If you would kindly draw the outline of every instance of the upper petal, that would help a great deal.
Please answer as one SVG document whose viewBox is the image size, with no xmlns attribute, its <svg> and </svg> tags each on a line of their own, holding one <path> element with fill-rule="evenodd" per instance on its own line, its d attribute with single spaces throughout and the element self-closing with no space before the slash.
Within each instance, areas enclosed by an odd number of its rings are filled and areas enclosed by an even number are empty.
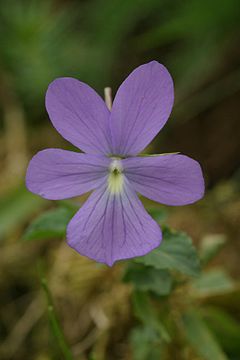
<svg viewBox="0 0 240 360">
<path fill-rule="evenodd" d="M 110 160 L 103 156 L 78 153 L 59 149 L 46 149 L 36 154 L 30 162 L 27 170 L 26 181 L 27 188 L 32 192 L 37 194 L 47 199 L 56 200 L 74 197 L 94 189 L 104 182 L 106 182 Z"/>
<path fill-rule="evenodd" d="M 167 155 L 131 158 L 122 160 L 123 166 L 127 177 L 133 185 L 135 190 L 148 198 L 161 203 L 169 205 L 183 205 L 192 203 L 202 198 L 204 191 L 204 181 L 201 168 L 198 162 L 184 155 L 172 154 Z"/>
<path fill-rule="evenodd" d="M 112 147 L 114 155 L 135 155 L 145 148 L 156 135 L 164 125 L 170 115 L 174 99 L 174 91 L 172 79 L 167 69 L 162 65 L 155 61 L 139 66 L 139 67 L 132 72 L 122 84 L 118 90 L 114 100 L 111 115 L 110 122 L 112 137 Z"/>
<path fill-rule="evenodd" d="M 90 153 L 103 153 L 105 154 L 110 152 L 109 139 L 109 111 L 101 97 L 89 86 L 73 78 L 58 78 L 49 85 L 46 95 L 46 108 L 53 125 L 62 136 L 76 146 L 85 152 Z"/>
<path fill-rule="evenodd" d="M 86 202 L 69 223 L 67 230 L 67 234 L 68 244 L 81 254 L 97 261 L 108 264 L 110 266 L 117 260 L 130 258 L 138 256 L 144 255 L 159 245 L 162 237 L 160 229 L 158 225 L 149 215 L 145 210 L 142 204 L 133 190 L 125 184 L 122 192 L 114 195 L 110 193 L 104 185 L 93 192 Z"/>
</svg>

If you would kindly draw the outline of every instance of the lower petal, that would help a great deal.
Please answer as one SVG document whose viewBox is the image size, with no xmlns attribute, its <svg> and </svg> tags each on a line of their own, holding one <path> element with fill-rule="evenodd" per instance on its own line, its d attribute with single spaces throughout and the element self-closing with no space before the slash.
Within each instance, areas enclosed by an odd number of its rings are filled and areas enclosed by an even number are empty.
<svg viewBox="0 0 240 360">
<path fill-rule="evenodd" d="M 94 191 L 90 196 L 86 202 L 69 223 L 67 230 L 67 237 L 69 245 L 82 255 L 86 256 L 99 262 L 105 263 L 111 267 L 116 260 L 131 258 L 144 255 L 159 246 L 162 237 L 160 229 L 158 225 L 145 210 L 141 202 L 138 198 L 136 194 L 126 182 L 125 183 L 121 193 L 114 194 L 110 193 L 105 185 Z"/>
</svg>

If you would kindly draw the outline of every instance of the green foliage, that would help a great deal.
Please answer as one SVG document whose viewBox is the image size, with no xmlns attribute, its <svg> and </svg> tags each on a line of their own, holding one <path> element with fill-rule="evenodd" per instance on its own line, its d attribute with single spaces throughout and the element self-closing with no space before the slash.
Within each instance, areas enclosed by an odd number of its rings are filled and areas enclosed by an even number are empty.
<svg viewBox="0 0 240 360">
<path fill-rule="evenodd" d="M 215 359 L 222 360 L 227 360 L 227 358 L 223 352 L 217 341 L 214 336 L 211 332 L 206 325 L 198 312 L 194 310 L 189 310 L 183 315 L 182 319 L 183 329 L 186 337 L 189 342 L 193 347 L 198 355 L 199 355 L 205 360 L 211 360 Z"/>
<path fill-rule="evenodd" d="M 91 61 L 88 65 L 91 69 L 89 76 L 92 81 L 99 84 L 110 80 L 111 72 L 114 76 L 114 70 L 119 60 L 122 55 L 122 50 L 129 42 L 130 35 L 135 29 L 137 23 L 139 23 L 159 9 L 161 9 L 161 3 L 157 0 L 136 0 L 132 1 L 124 0 L 93 0 L 92 5 L 89 11 L 87 21 L 86 20 L 90 35 L 89 40 L 93 45 L 89 52 L 88 62 Z M 99 72 L 99 64 L 103 65 L 101 68 L 101 72 Z"/>
<path fill-rule="evenodd" d="M 200 251 L 200 256 L 201 264 L 204 265 L 211 261 L 219 252 L 222 249 L 226 242 L 226 240 L 225 236 L 220 234 L 215 234 L 217 235 L 210 235 L 203 238 L 199 251 Z"/>
<path fill-rule="evenodd" d="M 29 0 L 31 1 L 8 2 L 0 4 L 0 34 L 1 50 L 0 48 L 1 62 L 7 75 L 7 79 L 11 84 L 24 104 L 31 105 L 37 100 L 41 106 L 44 93 L 50 81 L 59 76 L 68 75 L 73 75 L 79 68 L 79 63 L 81 56 L 79 42 L 73 29 L 76 12 L 68 6 L 60 7 L 56 8 L 52 0 L 45 0 L 41 1 Z M 75 55 L 72 56 L 73 51 Z"/>
<path fill-rule="evenodd" d="M 213 269 L 203 273 L 198 277 L 200 278 L 195 279 L 192 283 L 193 290 L 197 297 L 198 296 L 212 296 L 228 292 L 233 290 L 234 288 L 234 283 L 233 281 L 223 269 Z"/>
<path fill-rule="evenodd" d="M 168 61 L 175 70 L 180 83 L 181 90 L 185 92 L 192 88 L 195 81 L 201 84 L 214 69 L 219 66 L 219 59 L 222 55 L 223 49 L 221 45 L 224 40 L 228 42 L 236 29 L 237 31 L 240 18 L 239 5 L 236 0 L 223 0 L 220 7 L 218 0 L 209 1 L 205 0 L 200 1 L 196 0 L 188 1 L 173 1 L 170 5 L 163 2 L 158 6 L 162 8 L 157 18 L 150 28 L 136 39 L 140 49 L 151 49 L 161 45 L 173 44 L 173 50 L 168 57 Z M 180 44 L 182 46 L 175 46 Z"/>
<path fill-rule="evenodd" d="M 228 274 L 221 268 L 200 271 L 200 258 L 202 266 L 206 264 L 217 255 L 224 243 L 224 239 L 216 236 L 209 241 L 205 238 L 200 247 L 199 255 L 190 238 L 184 233 L 172 230 L 163 225 L 163 237 L 162 244 L 151 253 L 128 262 L 124 272 L 123 281 L 132 285 L 133 289 L 132 296 L 132 302 L 133 312 L 138 322 L 130 331 L 130 342 L 132 349 L 133 360 L 168 359 L 169 349 L 178 341 L 182 342 L 184 337 L 185 347 L 191 349 L 204 360 L 216 359 L 221 360 L 227 360 L 224 351 L 235 354 L 238 350 L 238 336 L 239 324 L 233 320 L 228 313 L 217 311 L 204 305 L 199 306 L 199 300 L 228 294 L 236 288 L 235 284 Z M 56 237 L 64 237 L 67 224 L 77 209 L 76 203 L 62 201 L 57 208 L 44 213 L 34 220 L 27 230 L 24 237 L 27 240 L 37 240 Z M 50 305 L 48 309 L 54 336 L 63 336 L 62 331 L 58 329 L 59 323 L 55 316 L 54 309 Z M 165 212 L 150 209 L 155 218 L 160 222 Z M 231 335 L 225 336 L 227 329 Z M 45 286 L 46 295 L 48 290 Z M 179 276 L 180 272 L 184 277 Z"/>
<path fill-rule="evenodd" d="M 148 209 L 149 214 L 159 223 L 162 224 L 166 221 L 167 217 L 167 213 L 165 209 L 161 209 L 152 208 Z"/>
<path fill-rule="evenodd" d="M 174 8 L 171 14 L 171 20 L 165 22 L 150 32 L 145 35 L 145 41 L 149 46 L 161 42 L 166 42 L 180 39 L 184 36 L 190 39 L 202 38 L 205 33 L 213 40 L 222 35 L 222 34 L 227 35 L 229 30 L 236 26 L 239 18 L 239 14 L 236 14 L 236 0 L 223 0 L 221 3 L 221 7 L 218 6 L 218 1 L 214 0 L 210 3 L 205 0 L 200 1 L 196 0 L 191 0 L 187 2 L 181 2 L 181 4 L 174 3 Z M 214 31 L 220 24 L 222 27 Z"/>
<path fill-rule="evenodd" d="M 31 120 L 40 122 L 38 107 L 44 112 L 43 97 L 49 82 L 59 76 L 75 76 L 97 88 L 101 93 L 104 85 L 111 85 L 114 90 L 128 72 L 137 65 L 153 58 L 162 62 L 173 72 L 177 91 L 177 119 L 190 119 L 214 103 L 239 90 L 239 65 L 235 58 L 237 52 L 240 15 L 239 4 L 236 0 L 210 1 L 122 0 L 62 1 L 44 0 L 2 1 L 0 7 L 1 76 L 3 92 L 6 83 L 24 109 L 31 105 Z M 137 323 L 127 323 L 132 326 L 131 339 L 134 360 L 182 359 L 182 349 L 193 348 L 196 354 L 203 359 L 220 360 L 227 359 L 220 347 L 234 360 L 240 357 L 240 326 L 237 320 L 239 296 L 235 291 L 236 284 L 223 269 L 204 269 L 200 274 L 200 266 L 205 267 L 223 247 L 225 240 L 223 236 L 207 236 L 200 245 L 199 257 L 188 235 L 164 228 L 162 245 L 150 254 L 127 263 L 124 280 L 132 285 L 133 308 Z M 28 192 L 22 186 L 0 199 L 0 239 L 21 227 L 48 205 L 46 201 Z M 48 211 L 37 217 L 27 229 L 24 238 L 31 241 L 65 236 L 66 225 L 77 209 L 62 202 L 59 208 Z M 48 304 L 48 314 L 54 339 L 62 354 L 58 358 L 72 359 L 57 317 L 46 279 L 42 283 Z M 149 209 L 149 213 L 161 224 L 166 220 L 165 210 Z M 16 329 L 20 329 L 27 318 L 28 312 L 16 325 Z M 3 298 L 4 306 L 10 307 L 7 293 Z M 9 323 L 15 332 L 14 311 Z M 99 358 L 97 353 L 87 356 L 93 360 Z M 219 308 L 211 306 L 218 298 Z M 25 284 L 18 283 L 16 293 Z M 179 282 L 179 273 L 184 276 L 184 281 Z M 87 265 L 86 275 L 87 283 L 89 275 Z M 12 255 L 9 255 L 12 270 Z M 25 310 L 15 312 L 23 314 Z M 36 358 L 43 357 L 36 353 Z"/>
<path fill-rule="evenodd" d="M 170 341 L 170 337 L 166 328 L 162 322 L 161 321 L 159 316 L 157 312 L 154 308 L 147 293 L 139 291 L 135 291 L 133 294 L 133 307 L 135 316 L 146 326 L 150 328 L 156 332 L 164 341 L 168 342 Z"/>
<path fill-rule="evenodd" d="M 155 267 L 157 269 L 166 269 L 173 270 L 181 272 L 186 275 L 195 276 L 199 275 L 200 271 L 200 264 L 198 256 L 196 250 L 193 245 L 191 239 L 185 234 L 181 232 L 176 232 L 169 229 L 165 228 L 163 232 L 163 237 L 162 244 L 158 248 L 154 250 L 150 253 L 142 257 L 136 258 L 135 261 L 147 265 Z"/>
<path fill-rule="evenodd" d="M 43 288 L 47 303 L 47 308 L 49 321 L 51 330 L 55 340 L 57 343 L 59 347 L 59 352 L 63 354 L 62 355 L 64 360 L 73 360 L 73 357 L 70 349 L 66 342 L 63 332 L 56 313 L 53 302 L 51 293 L 49 289 L 47 281 L 44 275 L 43 274 L 41 267 L 40 266 L 39 270 L 41 281 L 42 288 Z"/>
<path fill-rule="evenodd" d="M 228 313 L 219 307 L 207 306 L 202 312 L 206 323 L 211 330 L 215 335 L 218 341 L 226 352 L 233 356 L 235 352 L 235 354 L 240 354 L 240 324 Z"/>
<path fill-rule="evenodd" d="M 25 186 L 21 186 L 8 193 L 0 199 L 0 239 L 6 235 L 10 233 L 20 224 L 27 220 L 32 213 L 41 209 L 44 207 L 45 202 L 41 197 L 37 197 L 26 190 Z"/>
<path fill-rule="evenodd" d="M 93 353 L 89 355 L 88 360 L 96 360 L 95 354 Z"/>
<path fill-rule="evenodd" d="M 89 83 L 102 92 L 103 87 L 110 84 L 115 88 L 123 78 L 119 69 L 123 66 L 127 66 L 126 73 L 139 63 L 154 57 L 165 62 L 174 73 L 177 80 L 177 88 L 181 90 L 181 95 L 189 94 L 193 87 L 200 87 L 212 71 L 219 67 L 220 60 L 224 55 L 224 48 L 229 46 L 229 42 L 235 42 L 232 34 L 236 33 L 239 22 L 239 4 L 234 0 L 224 0 L 219 7 L 217 0 L 212 2 L 193 0 L 187 2 L 175 0 L 171 2 L 154 0 L 135 0 L 131 1 L 123 0 L 93 0 L 86 5 L 84 1 L 63 2 L 57 7 L 54 0 L 24 0 L 17 2 L 1 2 L 0 7 L 0 21 L 1 63 L 13 88 L 24 104 L 34 106 L 35 111 L 38 104 L 42 104 L 43 95 L 50 81 L 59 76 L 76 76 Z M 228 91 L 224 96 L 240 88 L 235 76 L 227 85 Z M 213 96 L 207 96 L 208 102 L 200 101 L 204 109 L 217 98 Z M 133 59 L 132 64 L 124 59 Z M 185 115 L 187 109 L 184 103 Z M 189 105 L 194 109 L 199 107 Z M 223 90 L 221 85 L 221 89 L 220 96 Z"/>
<path fill-rule="evenodd" d="M 131 341 L 133 356 L 133 360 L 147 360 L 145 359 L 157 360 L 161 359 L 161 354 L 162 356 L 164 344 L 160 340 L 158 334 L 151 327 L 145 326 L 140 326 L 133 329 L 130 340 Z"/>
<path fill-rule="evenodd" d="M 164 270 L 155 269 L 154 267 L 145 266 L 142 264 L 138 264 L 130 263 L 127 269 L 124 277 L 124 281 L 132 283 L 136 289 L 143 291 L 151 291 L 158 295 L 167 295 L 171 292 L 173 279 L 168 271 Z"/>
<path fill-rule="evenodd" d="M 199 305 L 199 300 L 211 298 L 227 294 L 236 288 L 235 283 L 223 269 L 219 268 L 200 271 L 200 258 L 202 266 L 206 264 L 217 255 L 224 242 L 222 237 L 214 237 L 207 242 L 206 238 L 201 244 L 199 255 L 190 238 L 185 233 L 174 231 L 163 225 L 163 237 L 162 244 L 151 253 L 128 262 L 124 271 L 123 281 L 132 285 L 132 302 L 133 312 L 138 323 L 131 328 L 130 339 L 133 360 L 147 360 L 168 359 L 169 349 L 176 343 L 184 341 L 184 347 L 191 349 L 204 360 L 216 359 L 221 360 L 227 360 L 224 350 L 231 354 L 238 352 L 239 330 L 239 324 L 233 320 L 228 313 L 210 308 L 204 304 Z M 77 209 L 76 203 L 62 201 L 57 208 L 44 213 L 34 220 L 27 230 L 24 237 L 27 240 L 37 240 L 55 237 L 64 237 L 67 224 Z M 64 351 L 65 340 L 54 310 L 50 303 L 48 310 L 53 333 L 60 347 Z M 153 214 L 160 222 L 164 212 L 154 209 Z M 48 301 L 53 302 L 49 297 L 47 285 L 43 282 Z M 230 336 L 224 336 L 228 330 Z M 179 276 L 180 272 L 185 277 Z"/>
<path fill-rule="evenodd" d="M 55 238 L 62 238 L 65 234 L 67 225 L 70 220 L 74 214 L 75 211 L 73 209 L 64 207 L 61 207 L 48 211 L 42 214 L 33 221 L 29 226 L 26 231 L 24 235 L 24 240 L 35 240 Z"/>
<path fill-rule="evenodd" d="M 159 359 L 168 359 L 169 350 L 175 342 L 182 341 L 184 335 L 185 347 L 191 349 L 204 360 L 216 359 L 221 360 L 227 360 L 227 356 L 224 351 L 235 353 L 238 352 L 239 326 L 227 313 L 222 314 L 205 310 L 204 304 L 200 307 L 198 301 L 203 297 L 210 298 L 228 293 L 237 287 L 225 271 L 219 268 L 207 270 L 200 273 L 200 261 L 196 250 L 193 246 L 190 238 L 185 234 L 164 228 L 164 236 L 161 246 L 149 254 L 130 263 L 125 272 L 124 280 L 131 283 L 135 289 L 133 296 L 133 304 L 134 314 L 143 325 L 134 327 L 131 333 L 131 342 L 134 359 L 138 360 Z M 205 243 L 201 250 L 202 264 L 215 257 L 223 244 L 222 238 L 215 239 L 209 244 Z M 224 324 L 226 320 L 226 327 L 233 336 L 233 341 L 229 341 L 230 336 L 226 337 L 224 342 L 222 338 L 225 331 Z M 185 282 L 179 282 L 177 271 L 190 276 Z M 220 324 L 218 330 L 216 324 Z"/>
</svg>

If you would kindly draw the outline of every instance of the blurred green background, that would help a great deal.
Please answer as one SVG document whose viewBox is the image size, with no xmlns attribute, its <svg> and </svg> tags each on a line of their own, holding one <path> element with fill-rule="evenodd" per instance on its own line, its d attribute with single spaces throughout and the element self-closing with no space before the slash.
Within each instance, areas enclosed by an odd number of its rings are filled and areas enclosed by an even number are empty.
<svg viewBox="0 0 240 360">
<path fill-rule="evenodd" d="M 81 0 L 4 1 L 0 0 L 0 248 L 0 359 L 33 360 L 62 359 L 49 330 L 45 302 L 36 265 L 43 258 L 47 278 L 65 336 L 70 344 L 75 359 L 96 359 L 91 354 L 93 349 L 97 360 L 128 359 L 145 360 L 141 355 L 133 354 L 129 342 L 130 329 L 134 321 L 131 311 L 128 286 L 121 283 L 121 264 L 111 269 L 99 266 L 79 256 L 69 249 L 62 238 L 27 242 L 22 239 L 22 234 L 32 220 L 47 209 L 53 208 L 55 204 L 28 193 L 23 183 L 27 164 L 33 154 L 46 147 L 70 147 L 52 127 L 47 117 L 44 105 L 45 92 L 49 82 L 60 76 L 73 76 L 91 85 L 102 95 L 104 87 L 111 86 L 114 94 L 122 81 L 136 66 L 154 59 L 164 64 L 174 77 L 176 95 L 174 110 L 168 123 L 149 148 L 149 153 L 159 153 L 180 151 L 198 160 L 203 167 L 207 188 L 206 198 L 197 204 L 180 208 L 163 208 L 167 213 L 166 221 L 170 226 L 188 232 L 196 243 L 219 236 L 226 240 L 226 245 L 210 266 L 222 266 L 238 283 L 240 254 L 240 110 L 239 106 L 240 84 L 240 2 L 236 0 Z M 234 292 L 221 293 L 207 301 L 227 310 L 234 318 L 233 324 L 228 318 L 221 318 L 222 332 L 217 331 L 218 326 L 210 324 L 229 359 L 240 360 L 240 305 L 240 290 L 238 286 Z M 187 348 L 179 349 L 179 344 L 174 344 L 167 356 L 172 360 L 192 360 L 203 359 Z"/>
</svg>

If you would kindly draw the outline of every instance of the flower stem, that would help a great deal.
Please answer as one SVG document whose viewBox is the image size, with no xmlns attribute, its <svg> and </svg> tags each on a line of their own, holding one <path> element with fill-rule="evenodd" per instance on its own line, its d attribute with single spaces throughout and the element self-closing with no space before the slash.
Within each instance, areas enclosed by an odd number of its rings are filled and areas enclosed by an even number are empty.
<svg viewBox="0 0 240 360">
<path fill-rule="evenodd" d="M 110 87 L 106 87 L 105 86 L 104 91 L 105 102 L 109 110 L 111 110 L 112 106 L 112 91 Z"/>
<path fill-rule="evenodd" d="M 54 307 L 53 303 L 52 296 L 48 287 L 47 281 L 43 273 L 41 266 L 39 266 L 39 271 L 41 282 L 42 287 L 44 291 L 46 297 L 48 308 L 48 315 L 52 332 L 58 344 L 59 348 L 62 353 L 64 359 L 67 360 L 73 360 L 73 357 L 70 349 L 67 344 L 56 313 Z"/>
</svg>

